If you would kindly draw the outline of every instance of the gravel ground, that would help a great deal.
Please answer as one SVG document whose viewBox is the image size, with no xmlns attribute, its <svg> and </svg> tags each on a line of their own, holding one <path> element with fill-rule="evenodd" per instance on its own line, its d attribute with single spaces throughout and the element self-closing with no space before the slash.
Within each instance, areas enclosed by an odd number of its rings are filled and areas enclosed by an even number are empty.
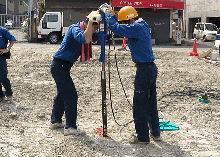
<svg viewBox="0 0 220 157">
<path fill-rule="evenodd" d="M 92 156 L 119 156 L 132 157 L 155 156 L 193 156 L 197 157 L 206 156 L 220 156 L 220 113 L 219 102 L 220 98 L 219 79 L 219 73 L 220 67 L 209 63 L 206 63 L 196 57 L 188 56 L 193 47 L 174 47 L 156 46 L 153 48 L 156 59 L 155 62 L 158 67 L 158 76 L 157 85 L 159 117 L 171 121 L 181 128 L 176 131 L 161 131 L 162 142 L 157 142 L 151 141 L 149 145 L 137 144 L 130 144 L 131 134 L 135 131 L 133 122 L 125 127 L 121 127 L 116 124 L 112 115 L 109 94 L 109 87 L 107 78 L 108 128 L 110 132 L 107 138 L 95 133 L 94 130 L 102 126 L 101 103 L 101 88 L 100 78 L 101 64 L 98 60 L 101 49 L 98 45 L 93 46 L 93 59 L 82 63 L 77 61 L 71 69 L 71 74 L 79 95 L 78 106 L 78 118 L 77 123 L 79 128 L 86 131 L 86 136 L 63 136 L 63 129 L 53 130 L 49 130 L 50 119 L 53 100 L 56 94 L 56 86 L 50 72 L 50 66 L 54 52 L 58 49 L 59 45 L 20 43 L 16 43 L 12 49 L 12 57 L 8 62 L 9 77 L 11 82 L 14 93 L 14 103 L 0 103 L 0 127 L 1 131 L 0 138 L 0 156 L 60 156 Z M 133 119 L 131 107 L 128 102 L 124 94 L 117 74 L 114 57 L 115 52 L 111 51 L 110 59 L 111 89 L 113 108 L 115 114 L 116 120 L 119 124 L 125 124 Z M 134 64 L 131 60 L 130 51 L 121 51 L 117 50 L 121 46 L 117 46 L 116 51 L 119 70 L 128 99 L 132 104 L 133 90 L 133 83 L 136 69 Z M 208 93 L 209 103 L 199 102 L 198 98 L 206 91 Z M 201 54 L 205 49 L 199 49 L 197 53 Z M 109 73 L 106 65 L 107 77 Z"/>
</svg>

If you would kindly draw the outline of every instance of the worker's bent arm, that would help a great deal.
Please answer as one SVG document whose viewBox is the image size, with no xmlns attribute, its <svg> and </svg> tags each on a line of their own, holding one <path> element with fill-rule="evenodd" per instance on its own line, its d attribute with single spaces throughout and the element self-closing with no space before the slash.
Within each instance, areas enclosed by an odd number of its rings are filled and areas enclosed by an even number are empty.
<svg viewBox="0 0 220 157">
<path fill-rule="evenodd" d="M 119 24 L 117 20 L 117 18 L 116 18 L 109 13 L 107 13 L 106 16 L 106 22 L 108 25 L 111 31 L 121 36 L 131 38 L 137 38 L 141 35 L 139 31 L 139 29 L 140 29 L 138 25 L 130 24 L 131 25 L 123 24 Z"/>
<path fill-rule="evenodd" d="M 11 49 L 13 45 L 16 41 L 11 41 L 9 46 L 8 47 L 9 51 Z"/>
<path fill-rule="evenodd" d="M 86 43 L 90 43 L 92 40 L 92 34 L 93 36 L 92 27 L 92 21 L 88 21 L 88 24 L 86 29 L 84 33 L 86 41 Z"/>
</svg>

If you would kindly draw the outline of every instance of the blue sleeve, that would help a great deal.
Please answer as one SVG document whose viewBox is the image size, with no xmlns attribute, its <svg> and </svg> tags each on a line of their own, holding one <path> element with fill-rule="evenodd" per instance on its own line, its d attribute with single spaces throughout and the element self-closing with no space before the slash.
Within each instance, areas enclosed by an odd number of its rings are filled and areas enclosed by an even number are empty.
<svg viewBox="0 0 220 157">
<path fill-rule="evenodd" d="M 9 40 L 11 42 L 12 41 L 16 41 L 16 38 L 6 29 L 4 29 L 5 34 L 5 38 Z"/>
<path fill-rule="evenodd" d="M 78 41 L 79 43 L 83 44 L 87 44 L 86 41 L 84 33 L 80 27 L 74 26 L 73 27 L 71 33 L 72 31 L 72 37 Z"/>
<path fill-rule="evenodd" d="M 116 17 L 113 16 L 109 13 L 107 13 L 105 19 L 106 17 L 106 22 L 109 27 L 111 31 L 121 36 L 127 37 L 130 38 L 138 38 L 141 34 L 139 32 L 139 25 L 135 23 L 129 25 L 125 24 L 119 24 Z"/>
</svg>

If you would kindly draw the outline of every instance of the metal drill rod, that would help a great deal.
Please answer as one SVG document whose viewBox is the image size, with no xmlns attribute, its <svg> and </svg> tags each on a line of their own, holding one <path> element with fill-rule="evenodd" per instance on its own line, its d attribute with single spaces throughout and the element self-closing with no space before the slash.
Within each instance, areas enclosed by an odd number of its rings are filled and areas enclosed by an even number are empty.
<svg viewBox="0 0 220 157">
<path fill-rule="evenodd" d="M 99 22 L 100 39 L 101 41 L 101 51 L 100 60 L 98 61 L 102 62 L 101 80 L 102 96 L 102 111 L 103 127 L 103 137 L 107 137 L 107 114 L 106 97 L 106 79 L 105 62 L 105 42 L 108 35 L 107 32 L 107 26 L 105 20 L 105 14 L 101 11 L 99 11 L 102 17 L 102 21 Z"/>
</svg>

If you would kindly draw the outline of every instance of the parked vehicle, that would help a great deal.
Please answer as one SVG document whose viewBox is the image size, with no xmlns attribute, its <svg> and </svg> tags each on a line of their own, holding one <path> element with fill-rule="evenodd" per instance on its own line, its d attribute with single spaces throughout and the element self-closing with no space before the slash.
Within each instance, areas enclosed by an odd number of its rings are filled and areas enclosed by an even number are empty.
<svg viewBox="0 0 220 157">
<path fill-rule="evenodd" d="M 216 39 L 216 35 L 218 31 L 218 29 L 216 25 L 211 23 L 196 23 L 195 27 L 194 28 L 193 37 L 198 39 L 200 38 L 204 40 L 202 41 L 209 41 L 214 40 Z"/>
<path fill-rule="evenodd" d="M 43 39 L 47 39 L 51 44 L 55 44 L 62 40 L 70 25 L 77 23 L 81 21 L 85 20 L 86 16 L 90 13 L 92 9 L 88 9 L 86 12 L 82 12 L 81 9 L 77 9 L 71 10 L 67 9 L 69 10 L 65 10 L 62 12 L 46 12 L 41 19 L 38 26 L 38 39 L 42 40 Z"/>
<path fill-rule="evenodd" d="M 38 26 L 38 38 L 39 40 L 46 39 L 52 44 L 56 44 L 61 40 L 62 40 L 64 36 L 67 31 L 69 26 L 74 23 L 76 23 L 80 21 L 85 20 L 85 17 L 89 14 L 90 10 L 87 11 L 89 12 L 80 12 L 74 11 L 54 12 L 46 12 L 41 19 Z M 123 38 L 119 36 L 115 35 L 115 40 L 123 40 Z M 96 42 L 92 44 L 99 44 L 99 42 Z"/>
<path fill-rule="evenodd" d="M 55 44 L 59 42 L 59 41 L 65 34 L 68 28 L 63 26 L 63 13 L 61 12 L 46 12 L 41 19 L 38 28 L 38 39 L 48 39 L 48 40 L 51 44 Z"/>
<path fill-rule="evenodd" d="M 13 25 L 13 21 L 9 19 L 10 20 L 7 20 L 6 24 L 5 22 L 5 27 L 8 28 L 12 28 Z"/>
</svg>

